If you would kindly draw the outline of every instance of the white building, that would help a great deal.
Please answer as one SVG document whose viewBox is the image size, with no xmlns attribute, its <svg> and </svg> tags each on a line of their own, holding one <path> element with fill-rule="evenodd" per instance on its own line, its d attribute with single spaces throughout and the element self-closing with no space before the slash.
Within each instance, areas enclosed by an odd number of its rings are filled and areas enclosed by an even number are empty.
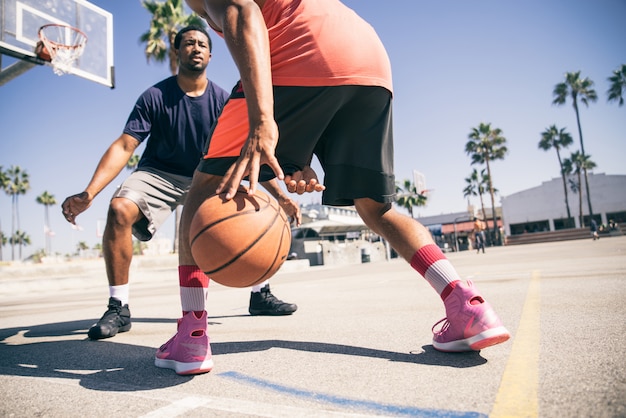
<svg viewBox="0 0 626 418">
<path fill-rule="evenodd" d="M 505 235 L 509 236 L 529 232 L 552 231 L 574 227 L 580 228 L 580 215 L 579 194 L 572 192 L 568 185 L 568 197 L 570 214 L 573 219 L 568 222 L 562 178 L 558 177 L 543 183 L 539 186 L 518 192 L 501 198 L 502 215 L 504 223 Z M 611 220 L 618 222 L 626 222 L 626 175 L 610 175 L 589 173 L 588 177 L 592 208 L 594 217 L 601 224 L 607 224 Z M 583 176 L 582 184 L 582 212 L 587 226 L 589 212 Z"/>
</svg>

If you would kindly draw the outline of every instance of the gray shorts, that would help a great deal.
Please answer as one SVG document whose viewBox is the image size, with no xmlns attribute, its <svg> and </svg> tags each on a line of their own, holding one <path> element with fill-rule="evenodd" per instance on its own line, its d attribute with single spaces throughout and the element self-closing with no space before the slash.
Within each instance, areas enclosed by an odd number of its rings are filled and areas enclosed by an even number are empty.
<svg viewBox="0 0 626 418">
<path fill-rule="evenodd" d="M 141 168 L 131 174 L 116 190 L 111 198 L 124 198 L 133 202 L 137 205 L 144 217 L 133 225 L 133 236 L 142 241 L 149 241 L 178 205 L 182 205 L 190 186 L 192 178 L 183 176 L 170 174 L 162 171 L 150 168 Z"/>
</svg>

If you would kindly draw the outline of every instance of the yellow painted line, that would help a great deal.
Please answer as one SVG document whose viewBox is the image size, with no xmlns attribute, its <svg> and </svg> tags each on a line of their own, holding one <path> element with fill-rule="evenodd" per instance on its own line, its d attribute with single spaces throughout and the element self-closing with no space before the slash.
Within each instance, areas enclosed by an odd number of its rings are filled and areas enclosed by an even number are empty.
<svg viewBox="0 0 626 418">
<path fill-rule="evenodd" d="M 540 273 L 534 270 L 531 275 L 528 291 L 522 313 L 519 327 L 515 335 L 509 359 L 507 363 L 490 417 L 494 418 L 509 417 L 538 417 L 538 370 L 540 342 Z"/>
</svg>

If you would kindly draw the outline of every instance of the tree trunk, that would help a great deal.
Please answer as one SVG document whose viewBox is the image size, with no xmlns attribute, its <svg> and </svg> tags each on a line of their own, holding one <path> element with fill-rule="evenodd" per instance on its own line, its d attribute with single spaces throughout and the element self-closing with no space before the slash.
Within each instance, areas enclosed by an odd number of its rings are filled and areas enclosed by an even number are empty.
<svg viewBox="0 0 626 418">
<path fill-rule="evenodd" d="M 566 178 L 563 168 L 562 160 L 561 159 L 560 154 L 557 147 L 557 155 L 559 162 L 561 175 L 563 183 L 565 200 L 568 222 L 571 217 L 571 214 L 569 206 L 567 189 Z"/>
<path fill-rule="evenodd" d="M 495 199 L 493 189 L 493 184 L 490 169 L 489 160 L 487 157 L 485 160 L 487 168 L 488 173 L 489 183 L 488 183 L 490 195 L 492 206 L 492 219 L 493 225 L 494 235 L 496 242 L 499 242 L 499 231 L 497 225 L 497 219 L 495 203 Z"/>
<path fill-rule="evenodd" d="M 586 158 L 586 154 L 584 149 L 584 145 L 582 132 L 580 120 L 579 111 L 576 98 L 574 98 L 573 102 L 575 110 L 579 135 L 582 156 Z M 589 187 L 587 179 L 587 168 L 583 168 L 585 177 L 585 187 L 587 198 L 588 208 L 590 218 L 593 214 L 591 202 Z"/>
<path fill-rule="evenodd" d="M 590 192 L 588 181 L 587 169 L 584 169 L 584 177 L 586 189 L 588 207 L 589 209 L 589 216 L 591 221 L 591 217 L 592 219 L 593 214 L 591 205 Z"/>
<path fill-rule="evenodd" d="M 582 206 L 582 191 L 581 174 L 579 169 L 578 174 L 578 183 L 579 203 L 579 207 L 580 227 L 583 228 L 584 226 L 584 219 Z"/>
</svg>

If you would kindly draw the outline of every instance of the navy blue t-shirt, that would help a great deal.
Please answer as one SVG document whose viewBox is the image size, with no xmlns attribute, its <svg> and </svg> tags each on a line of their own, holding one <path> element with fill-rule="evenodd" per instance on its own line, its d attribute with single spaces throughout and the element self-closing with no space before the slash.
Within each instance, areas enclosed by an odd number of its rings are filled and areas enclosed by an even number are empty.
<svg viewBox="0 0 626 418">
<path fill-rule="evenodd" d="M 205 144 L 211 129 L 229 96 L 227 92 L 213 82 L 209 82 L 205 92 L 199 97 L 188 97 L 180 88 L 174 75 L 147 89 L 138 99 L 127 121 L 124 132 L 141 142 L 148 139 L 146 146 L 138 164 L 138 168 L 150 167 L 173 174 L 191 177 L 202 156 Z"/>
</svg>

